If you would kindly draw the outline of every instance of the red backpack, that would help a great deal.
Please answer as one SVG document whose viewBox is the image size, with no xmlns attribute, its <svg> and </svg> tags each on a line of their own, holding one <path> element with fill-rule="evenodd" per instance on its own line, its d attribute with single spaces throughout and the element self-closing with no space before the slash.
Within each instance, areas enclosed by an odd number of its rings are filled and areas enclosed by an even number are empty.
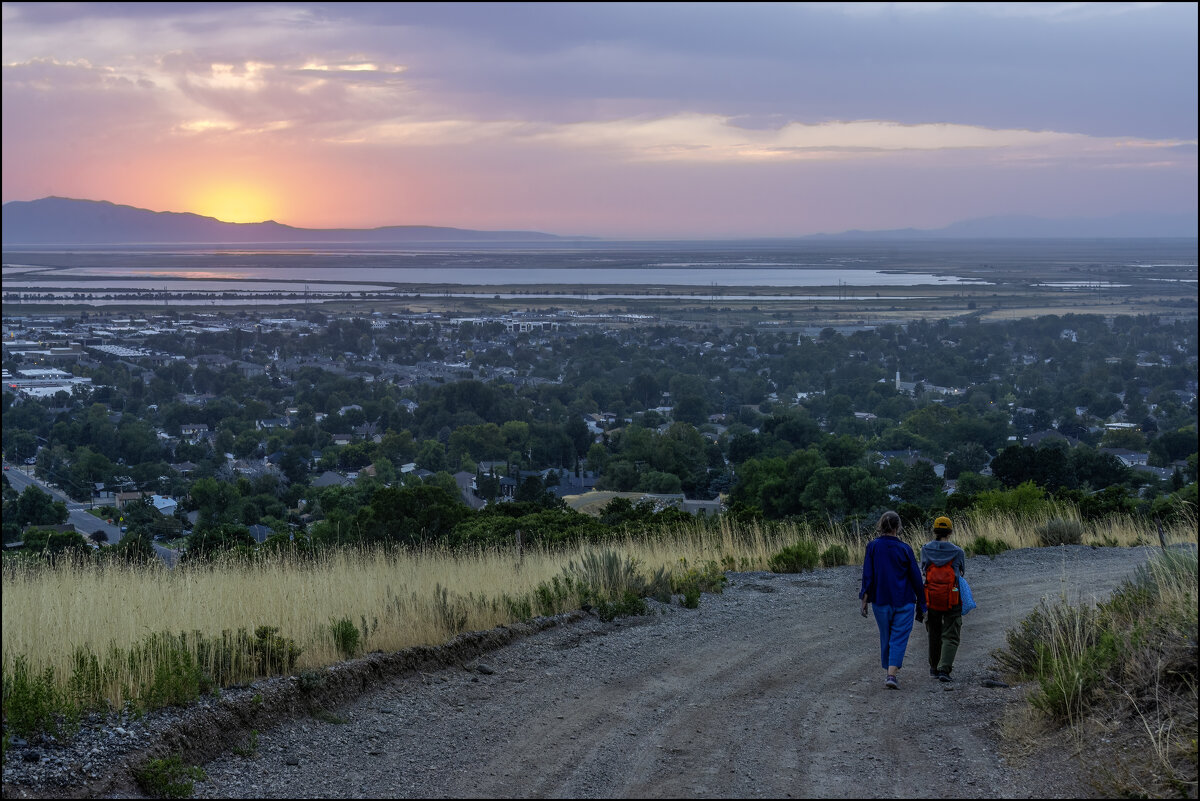
<svg viewBox="0 0 1200 801">
<path fill-rule="evenodd" d="M 958 588 L 957 575 L 951 561 L 944 565 L 930 565 L 926 571 L 925 582 L 925 595 L 927 608 L 934 611 L 949 611 L 960 606 L 961 602 Z"/>
</svg>

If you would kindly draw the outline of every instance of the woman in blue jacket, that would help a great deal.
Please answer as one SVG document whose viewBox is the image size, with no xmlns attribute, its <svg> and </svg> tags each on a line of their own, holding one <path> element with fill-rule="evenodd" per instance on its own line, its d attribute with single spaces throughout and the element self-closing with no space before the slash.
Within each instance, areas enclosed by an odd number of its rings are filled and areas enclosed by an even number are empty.
<svg viewBox="0 0 1200 801">
<path fill-rule="evenodd" d="M 923 622 L 926 611 L 922 578 L 916 557 L 911 547 L 900 539 L 901 522 L 898 513 L 889 510 L 882 515 L 878 525 L 878 536 L 867 545 L 863 566 L 862 582 L 859 595 L 862 616 L 867 617 L 867 607 L 870 602 L 879 629 L 882 665 L 887 672 L 885 687 L 898 690 L 897 672 L 902 668 L 904 655 L 914 621 Z"/>
</svg>

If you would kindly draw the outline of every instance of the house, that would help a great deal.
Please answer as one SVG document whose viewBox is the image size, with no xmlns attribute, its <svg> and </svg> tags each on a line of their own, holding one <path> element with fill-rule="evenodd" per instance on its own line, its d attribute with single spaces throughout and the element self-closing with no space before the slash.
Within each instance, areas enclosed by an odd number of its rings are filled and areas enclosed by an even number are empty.
<svg viewBox="0 0 1200 801">
<path fill-rule="evenodd" d="M 122 510 L 131 503 L 140 502 L 140 499 L 150 494 L 142 491 L 129 491 L 127 492 L 116 492 L 114 500 L 114 504 L 118 510 Z"/>
<path fill-rule="evenodd" d="M 209 423 L 184 423 L 179 428 L 179 433 L 180 439 L 185 440 L 188 445 L 197 445 L 201 441 L 209 439 Z"/>
<path fill-rule="evenodd" d="M 1170 480 L 1174 477 L 1175 468 L 1166 468 L 1154 467 L 1143 464 L 1132 465 L 1133 469 L 1143 473 L 1147 473 L 1152 475 L 1161 480 Z"/>
<path fill-rule="evenodd" d="M 897 451 L 880 451 L 880 458 L 875 461 L 876 466 L 885 467 L 893 461 L 899 461 L 907 467 L 911 467 L 918 462 L 923 462 L 931 465 L 937 478 L 944 478 L 945 467 L 944 463 L 936 462 L 932 459 L 921 455 L 920 450 L 901 450 Z"/>
<path fill-rule="evenodd" d="M 578 477 L 569 471 L 561 470 L 550 470 L 545 472 L 542 480 L 548 484 L 546 490 L 559 498 L 570 495 L 579 495 L 594 490 L 598 477 L 595 472 L 584 471 Z M 558 482 L 552 483 L 555 479 L 549 476 L 554 473 Z"/>
<path fill-rule="evenodd" d="M 320 476 L 312 481 L 311 486 L 318 488 L 333 486 L 345 486 L 349 485 L 353 482 L 347 477 L 332 471 L 327 470 Z"/>
<path fill-rule="evenodd" d="M 159 513 L 165 516 L 173 516 L 178 506 L 178 501 L 172 498 L 155 494 L 151 494 L 151 501 Z"/>
<path fill-rule="evenodd" d="M 267 526 L 259 524 L 248 526 L 249 533 L 256 543 L 261 545 L 266 539 L 274 534 L 274 530 Z"/>
<path fill-rule="evenodd" d="M 1126 466 L 1144 466 L 1148 464 L 1148 453 L 1144 452 L 1137 452 L 1122 448 L 1100 448 L 1098 452 L 1114 455 Z"/>
<path fill-rule="evenodd" d="M 264 375 L 266 371 L 265 366 L 243 361 L 238 361 L 234 363 L 237 370 L 243 377 L 248 378 Z"/>
<path fill-rule="evenodd" d="M 713 516 L 719 514 L 722 509 L 722 504 L 719 498 L 711 500 L 685 499 L 682 503 L 682 510 L 695 516 Z"/>
<path fill-rule="evenodd" d="M 467 471 L 459 471 L 453 476 L 458 487 L 463 501 L 471 508 L 477 510 L 486 506 L 486 501 L 476 494 L 477 486 L 476 488 L 475 474 Z"/>
<path fill-rule="evenodd" d="M 1069 446 L 1074 447 L 1079 444 L 1079 440 L 1054 430 L 1042 430 L 1044 431 L 1035 432 L 1026 438 L 1024 444 L 1029 447 L 1040 447 L 1043 442 L 1056 440 L 1065 441 Z"/>
</svg>

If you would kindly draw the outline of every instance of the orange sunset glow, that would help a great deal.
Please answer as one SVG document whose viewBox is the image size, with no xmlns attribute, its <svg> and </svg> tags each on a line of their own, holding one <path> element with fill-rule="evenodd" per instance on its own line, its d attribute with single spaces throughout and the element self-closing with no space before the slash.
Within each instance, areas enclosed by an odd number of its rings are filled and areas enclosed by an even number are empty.
<svg viewBox="0 0 1200 801">
<path fill-rule="evenodd" d="M 228 182 L 200 186 L 186 195 L 186 209 L 195 213 L 233 223 L 250 223 L 278 219 L 280 210 L 276 199 L 271 189 L 248 182 Z"/>
</svg>

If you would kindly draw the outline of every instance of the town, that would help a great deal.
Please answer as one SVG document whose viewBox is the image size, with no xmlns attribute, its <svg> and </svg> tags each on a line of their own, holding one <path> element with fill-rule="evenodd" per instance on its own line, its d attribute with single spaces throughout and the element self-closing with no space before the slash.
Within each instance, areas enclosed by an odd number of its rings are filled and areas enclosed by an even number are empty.
<svg viewBox="0 0 1200 801">
<path fill-rule="evenodd" d="M 650 315 L 535 312 L 481 318 L 404 312 L 337 315 L 307 309 L 295 316 L 258 317 L 242 312 L 9 316 L 4 322 L 5 548 L 87 543 L 94 547 L 137 541 L 137 552 L 177 555 L 208 540 L 225 545 L 345 538 L 490 542 L 486 517 L 471 523 L 473 510 L 516 516 L 538 506 L 559 509 L 563 528 L 627 523 L 635 510 L 712 516 L 728 511 L 771 518 L 811 515 L 847 520 L 899 503 L 910 516 L 968 504 L 982 493 L 1030 482 L 1049 493 L 1118 496 L 1125 511 L 1162 504 L 1196 480 L 1196 331 L 1193 323 L 1145 317 L 1052 316 L 986 324 L 972 317 L 835 329 L 667 324 Z M 441 488 L 432 506 L 458 506 L 434 522 L 363 520 L 379 488 Z"/>
</svg>

